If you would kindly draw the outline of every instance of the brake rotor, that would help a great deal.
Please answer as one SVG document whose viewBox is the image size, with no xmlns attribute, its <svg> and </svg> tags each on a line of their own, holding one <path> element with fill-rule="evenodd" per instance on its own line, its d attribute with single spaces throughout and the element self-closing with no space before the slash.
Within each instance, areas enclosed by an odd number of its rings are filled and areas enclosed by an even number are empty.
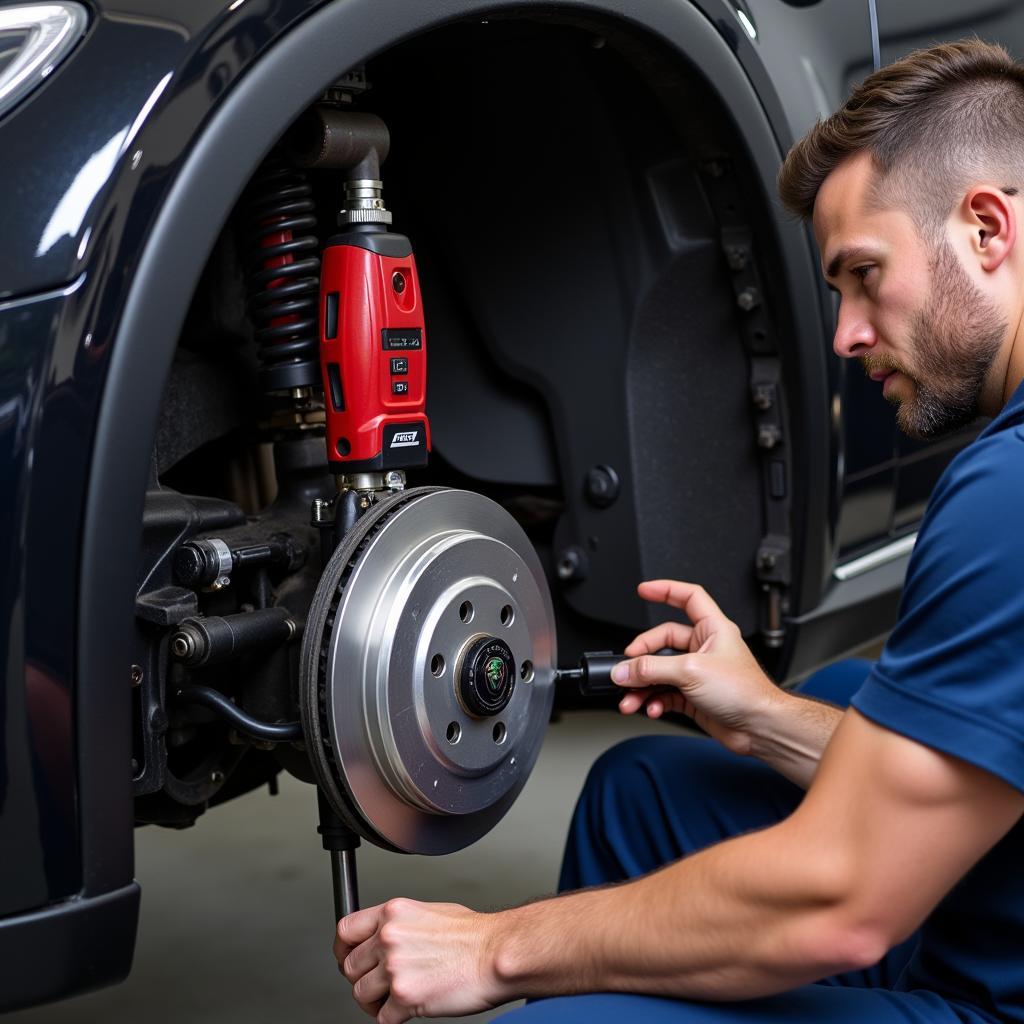
<svg viewBox="0 0 1024 1024">
<path fill-rule="evenodd" d="M 300 706 L 309 755 L 319 782 L 334 810 L 358 832 L 375 844 L 410 853 L 441 854 L 464 848 L 490 830 L 512 805 L 534 766 L 550 716 L 556 658 L 554 615 L 546 579 L 531 542 L 508 512 L 484 496 L 463 490 L 417 488 L 383 499 L 357 522 L 329 561 L 313 600 L 304 634 L 300 674 Z"/>
</svg>

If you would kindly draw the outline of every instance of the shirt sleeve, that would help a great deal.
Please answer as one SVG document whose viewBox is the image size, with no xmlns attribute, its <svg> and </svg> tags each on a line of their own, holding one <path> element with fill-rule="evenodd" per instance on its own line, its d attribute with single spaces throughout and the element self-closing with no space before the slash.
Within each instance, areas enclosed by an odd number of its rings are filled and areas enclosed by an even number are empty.
<svg viewBox="0 0 1024 1024">
<path fill-rule="evenodd" d="M 934 492 L 909 565 L 897 624 L 875 667 L 851 705 L 875 723 L 989 771 L 1024 792 L 1024 428 L 1017 427 L 975 442 L 954 460 Z"/>
</svg>

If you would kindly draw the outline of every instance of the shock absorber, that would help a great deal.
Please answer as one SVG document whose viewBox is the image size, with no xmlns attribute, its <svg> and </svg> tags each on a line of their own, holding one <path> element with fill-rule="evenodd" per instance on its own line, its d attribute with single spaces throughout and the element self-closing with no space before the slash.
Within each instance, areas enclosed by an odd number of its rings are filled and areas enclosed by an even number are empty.
<svg viewBox="0 0 1024 1024">
<path fill-rule="evenodd" d="M 247 210 L 252 225 L 248 240 L 251 247 L 248 266 L 249 312 L 255 324 L 261 384 L 265 392 L 290 392 L 320 384 L 317 320 L 320 261 L 318 257 L 317 221 L 310 186 L 303 171 L 289 166 L 278 153 L 265 162 L 253 182 Z"/>
<path fill-rule="evenodd" d="M 404 489 L 404 469 L 426 465 L 430 442 L 426 412 L 426 340 L 421 292 L 409 238 L 389 230 L 393 218 L 383 202 L 380 166 L 389 149 L 389 134 L 381 118 L 320 104 L 299 122 L 290 140 L 290 158 L 300 165 L 345 171 L 343 207 L 338 216 L 339 233 L 329 239 L 323 251 L 319 287 L 319 371 L 324 393 L 326 456 L 339 490 L 335 500 L 315 499 L 311 519 L 321 530 L 325 561 L 359 515 L 380 491 Z M 344 824 L 344 815 L 319 791 L 319 832 L 331 858 L 336 918 L 353 911 L 358 903 L 355 851 L 360 839 Z"/>
<path fill-rule="evenodd" d="M 425 466 L 431 442 L 426 414 L 426 339 L 421 292 L 411 244 L 407 237 L 391 230 L 392 217 L 383 200 L 380 167 L 389 150 L 389 134 L 384 121 L 372 114 L 342 111 L 321 104 L 302 120 L 293 138 L 291 156 L 308 167 L 327 167 L 345 170 L 343 205 L 338 217 L 339 232 L 328 240 L 323 251 L 320 281 L 320 359 L 325 401 L 327 460 L 343 491 L 347 486 L 370 493 L 400 479 L 404 469 Z"/>
<path fill-rule="evenodd" d="M 426 465 L 430 444 L 429 425 L 426 415 L 426 339 L 422 298 L 411 244 L 406 236 L 387 230 L 392 217 L 383 204 L 380 179 L 357 178 L 345 183 L 345 206 L 338 217 L 342 231 L 329 240 L 324 250 L 321 278 L 321 364 L 325 394 L 327 459 L 332 472 L 345 481 Z"/>
</svg>

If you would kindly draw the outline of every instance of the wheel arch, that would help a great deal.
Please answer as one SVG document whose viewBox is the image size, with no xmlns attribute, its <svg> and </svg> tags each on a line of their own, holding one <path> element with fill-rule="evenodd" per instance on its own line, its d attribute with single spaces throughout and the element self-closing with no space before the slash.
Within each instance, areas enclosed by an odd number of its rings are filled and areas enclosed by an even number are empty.
<svg viewBox="0 0 1024 1024">
<path fill-rule="evenodd" d="M 191 296 L 225 218 L 257 164 L 291 122 L 343 70 L 408 37 L 454 20 L 495 12 L 499 5 L 483 0 L 452 0 L 427 6 L 416 0 L 394 0 L 383 8 L 376 0 L 350 0 L 321 7 L 287 32 L 233 87 L 209 118 L 168 191 L 141 252 L 110 352 L 93 446 L 85 510 L 78 592 L 77 719 L 84 895 L 95 895 L 125 884 L 132 876 L 129 703 L 124 668 L 130 660 L 128 644 L 135 566 L 130 556 L 137 544 L 160 399 Z M 619 19 L 656 36 L 676 50 L 714 86 L 734 119 L 769 198 L 782 149 L 761 103 L 740 64 L 714 25 L 694 5 L 676 0 L 648 0 L 640 17 L 626 0 L 591 0 L 561 4 L 563 12 L 582 17 Z M 829 466 L 827 366 L 821 346 L 822 310 L 805 299 L 815 274 L 804 229 L 786 222 L 775 203 L 771 206 L 778 250 L 789 270 L 786 303 L 792 311 L 796 370 L 804 403 L 799 412 L 802 423 L 819 424 L 819 430 L 803 430 L 801 466 L 809 498 L 802 513 L 807 523 L 826 523 Z M 815 530 L 799 530 L 802 593 L 815 602 L 826 567 L 827 546 Z M 500 5 L 502 11 L 527 15 L 540 5 L 523 0 Z"/>
</svg>

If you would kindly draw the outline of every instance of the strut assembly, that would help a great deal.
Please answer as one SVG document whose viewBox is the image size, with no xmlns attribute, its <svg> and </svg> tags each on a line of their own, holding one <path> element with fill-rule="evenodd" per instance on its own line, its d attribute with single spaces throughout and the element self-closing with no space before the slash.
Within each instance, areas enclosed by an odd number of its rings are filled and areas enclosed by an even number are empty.
<svg viewBox="0 0 1024 1024">
<path fill-rule="evenodd" d="M 482 494 L 443 487 L 407 487 L 406 470 L 426 467 L 432 440 L 426 411 L 427 335 L 416 263 L 409 239 L 393 230 L 379 169 L 389 149 L 388 131 L 380 117 L 339 108 L 336 95 L 307 114 L 257 174 L 242 206 L 249 216 L 248 310 L 255 327 L 260 384 L 268 399 L 265 427 L 275 441 L 279 497 L 251 523 L 236 505 L 152 492 L 154 514 L 163 503 L 173 515 L 153 516 L 152 540 L 162 553 L 140 596 L 138 616 L 163 631 L 161 674 L 138 665 L 146 749 L 135 779 L 137 794 L 174 790 L 193 807 L 211 798 L 249 748 L 271 752 L 277 764 L 318 786 L 319 834 L 331 860 L 336 920 L 359 905 L 355 853 L 362 839 L 391 851 L 437 855 L 461 849 L 488 833 L 517 799 L 536 761 L 551 712 L 557 669 L 554 610 L 543 566 L 525 531 L 507 510 Z M 311 176 L 327 168 L 341 178 L 336 231 L 321 248 Z M 590 655 L 562 677 L 578 680 L 583 694 L 613 694 L 610 672 L 620 656 Z M 197 729 L 219 736 L 219 760 L 199 762 L 175 753 L 177 775 L 167 770 L 166 744 L 185 748 Z M 279 685 L 291 665 L 284 649 L 302 631 L 295 690 Z"/>
<path fill-rule="evenodd" d="M 311 522 L 320 532 L 324 569 L 306 620 L 299 669 L 299 702 L 307 755 L 318 785 L 319 833 L 331 857 L 336 916 L 350 913 L 358 904 L 355 852 L 361 838 L 397 852 L 442 854 L 464 847 L 486 833 L 510 807 L 532 770 L 551 711 L 555 658 L 554 614 L 543 569 L 526 535 L 509 513 L 481 494 L 435 487 L 406 488 L 405 470 L 427 465 L 431 434 L 426 413 L 427 341 L 421 292 L 411 242 L 391 228 L 392 215 L 385 205 L 379 167 L 389 148 L 388 128 L 374 116 L 321 105 L 299 122 L 288 151 L 298 165 L 344 172 L 338 228 L 321 251 L 318 321 L 326 464 L 336 483 L 335 495 L 311 501 Z M 305 323 L 305 306 L 269 325 L 284 345 L 279 360 L 272 341 L 262 347 L 261 358 L 278 376 L 289 365 L 288 394 L 300 403 L 307 397 L 297 375 L 309 362 L 309 350 L 294 337 Z M 270 222 L 261 225 L 262 237 L 273 239 L 258 279 L 267 286 L 259 307 L 286 312 L 273 293 L 294 287 L 286 270 L 295 239 L 283 239 Z"/>
</svg>

